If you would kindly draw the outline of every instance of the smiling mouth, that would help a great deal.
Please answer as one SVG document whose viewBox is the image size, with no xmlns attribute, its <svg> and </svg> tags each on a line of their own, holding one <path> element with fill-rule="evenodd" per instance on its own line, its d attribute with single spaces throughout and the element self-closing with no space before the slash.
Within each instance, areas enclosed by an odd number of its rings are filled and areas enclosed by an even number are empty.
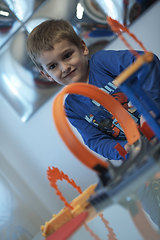
<svg viewBox="0 0 160 240">
<path fill-rule="evenodd" d="M 76 69 L 74 69 L 74 70 L 67 74 L 64 78 L 66 78 L 70 76 L 74 73 Z"/>
</svg>

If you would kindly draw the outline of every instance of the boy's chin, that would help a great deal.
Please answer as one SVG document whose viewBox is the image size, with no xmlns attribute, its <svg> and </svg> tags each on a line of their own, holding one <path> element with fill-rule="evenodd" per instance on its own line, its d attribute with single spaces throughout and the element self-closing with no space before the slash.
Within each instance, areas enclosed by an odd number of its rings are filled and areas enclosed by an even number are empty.
<svg viewBox="0 0 160 240">
<path fill-rule="evenodd" d="M 84 78 L 72 77 L 74 78 L 72 78 L 68 81 L 67 86 L 68 84 L 79 83 L 87 83 L 88 81 L 88 79 Z"/>
<path fill-rule="evenodd" d="M 72 82 L 75 83 L 87 83 L 89 81 L 85 79 L 79 79 L 77 80 Z"/>
</svg>

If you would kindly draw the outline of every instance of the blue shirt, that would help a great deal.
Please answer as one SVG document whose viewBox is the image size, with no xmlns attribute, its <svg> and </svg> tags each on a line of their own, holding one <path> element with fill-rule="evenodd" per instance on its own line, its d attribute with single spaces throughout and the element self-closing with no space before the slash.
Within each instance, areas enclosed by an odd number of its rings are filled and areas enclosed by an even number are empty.
<svg viewBox="0 0 160 240">
<path fill-rule="evenodd" d="M 91 149 L 96 152 L 108 159 L 118 160 L 123 159 L 120 155 L 118 151 L 114 148 L 117 143 L 120 143 L 123 148 L 127 142 L 124 133 L 116 119 L 105 109 L 101 105 L 95 101 L 84 96 L 73 94 L 67 96 L 65 103 L 65 107 L 68 118 L 70 122 L 78 131 L 81 135 L 83 139 L 85 144 Z M 89 62 L 90 69 L 89 76 L 89 83 L 98 87 L 102 89 L 113 96 L 117 100 L 121 103 L 126 110 L 128 110 L 136 122 L 139 122 L 139 115 L 137 111 L 132 108 L 130 109 L 128 106 L 129 99 L 122 91 L 114 86 L 112 82 L 119 74 L 131 64 L 135 61 L 135 56 L 127 50 L 116 51 L 110 50 L 101 50 L 93 54 Z M 157 71 L 153 72 L 145 84 L 146 90 L 151 93 L 151 97 L 156 100 L 160 103 L 160 85 L 158 80 L 160 80 L 160 66 L 158 58 L 155 56 L 157 63 L 159 67 Z M 141 72 L 135 77 L 139 78 L 142 73 Z M 155 89 L 154 85 L 157 80 L 156 89 Z M 143 54 L 143 51 L 138 53 Z"/>
</svg>

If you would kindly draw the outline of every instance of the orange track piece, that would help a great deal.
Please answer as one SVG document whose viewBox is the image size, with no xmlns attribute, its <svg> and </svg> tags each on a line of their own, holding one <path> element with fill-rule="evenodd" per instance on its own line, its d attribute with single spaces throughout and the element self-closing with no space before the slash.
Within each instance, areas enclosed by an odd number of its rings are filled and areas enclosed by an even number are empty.
<svg viewBox="0 0 160 240">
<path fill-rule="evenodd" d="M 96 156 L 92 152 L 88 150 L 82 142 L 80 142 L 71 129 L 67 120 L 65 116 L 65 110 L 63 105 L 64 97 L 67 93 L 74 94 L 80 94 L 95 100 L 99 103 L 114 115 L 114 116 L 119 122 L 125 134 L 129 144 L 131 145 L 137 141 L 140 137 L 140 134 L 134 121 L 128 113 L 122 106 L 122 105 L 111 96 L 102 90 L 95 86 L 89 84 L 83 83 L 74 83 L 66 86 L 62 90 L 55 98 L 53 105 L 53 117 L 58 131 L 60 135 L 68 147 L 76 157 L 93 170 L 95 170 L 95 166 L 100 165 L 104 169 L 108 168 L 109 164 L 103 161 Z"/>
<path fill-rule="evenodd" d="M 63 171 L 59 171 L 59 169 L 54 167 L 52 167 L 52 169 L 49 167 L 48 166 L 47 175 L 49 177 L 47 177 L 50 182 L 50 185 L 56 190 L 56 194 L 59 196 L 60 200 L 62 200 L 63 201 L 65 206 L 70 208 L 73 209 L 73 208 L 66 200 L 59 189 L 58 188 L 57 183 L 56 185 L 57 180 L 61 180 L 61 182 L 63 178 L 65 180 L 70 184 L 81 194 L 82 192 L 81 188 L 78 186 L 76 184 L 73 179 L 70 180 L 67 174 L 64 174 Z"/>
<path fill-rule="evenodd" d="M 116 237 L 115 232 L 114 234 L 113 229 L 109 226 L 109 222 L 105 219 L 102 213 L 99 215 L 102 221 L 107 229 L 109 233 L 108 236 L 108 240 L 118 240 Z"/>
<path fill-rule="evenodd" d="M 83 192 L 81 191 L 80 187 L 76 185 L 74 181 L 72 179 L 70 180 L 68 176 L 61 171 L 60 171 L 56 168 L 51 169 L 49 168 L 47 172 L 48 176 L 48 178 L 50 181 L 51 186 L 55 188 L 56 189 L 56 193 L 60 196 L 60 199 L 64 202 L 65 206 L 58 214 L 54 214 L 52 219 L 51 219 L 43 225 L 41 227 L 42 234 L 45 238 L 49 236 L 60 228 L 65 224 L 78 215 L 82 213 L 88 211 L 88 215 L 84 222 L 87 222 L 91 220 L 99 214 L 95 210 L 91 205 L 88 209 L 89 204 L 90 205 L 87 201 L 92 194 L 95 194 L 95 189 L 97 185 L 97 184 L 92 185 Z M 57 180 L 61 180 L 64 179 L 77 189 L 80 194 L 79 196 L 74 199 L 73 199 L 71 203 L 68 203 L 64 197 L 63 197 L 61 192 L 58 189 L 57 185 L 55 184 Z"/>
<path fill-rule="evenodd" d="M 95 194 L 94 190 L 96 186 L 96 184 L 91 186 L 83 192 L 79 186 L 77 186 L 73 179 L 69 179 L 68 175 L 63 173 L 63 171 L 61 171 L 57 168 L 52 167 L 52 169 L 49 167 L 47 171 L 47 177 L 50 181 L 50 185 L 56 190 L 56 194 L 60 196 L 60 201 L 61 199 L 66 207 L 61 210 L 57 215 L 53 215 L 53 217 L 50 221 L 46 222 L 44 226 L 41 226 L 42 234 L 44 237 L 48 237 L 47 240 L 49 240 L 58 236 L 62 238 L 63 239 L 67 239 L 68 234 L 70 234 L 77 229 L 78 226 L 80 227 L 82 224 L 81 220 L 76 218 L 76 216 L 78 216 L 85 212 L 86 213 L 87 211 L 87 214 L 85 218 L 85 222 L 87 222 L 98 215 L 95 210 L 92 206 L 89 206 L 89 202 L 87 202 L 87 201 L 91 195 Z M 56 185 L 57 180 L 62 180 L 64 179 L 69 183 L 75 188 L 76 188 L 80 195 L 76 198 L 69 204 L 66 200 L 62 195 L 62 194 L 59 190 L 57 184 Z M 114 240 L 116 240 L 115 235 L 112 228 L 109 226 L 109 222 L 108 221 L 104 219 L 102 212 L 99 216 L 104 223 L 109 232 L 109 239 Z M 97 240 L 100 240 L 96 234 L 88 227 L 86 223 L 83 222 L 87 231 Z M 73 218 L 77 221 L 76 225 L 71 227 L 70 223 L 71 223 Z M 63 230 L 63 227 L 65 225 L 71 229 L 67 231 L 65 226 Z M 59 235 L 62 230 L 65 232 L 61 235 L 62 236 Z M 69 222 L 70 222 L 67 226 L 66 224 Z M 77 225 L 79 221 L 79 225 L 77 226 Z M 52 236 L 51 238 L 49 237 Z"/>
<path fill-rule="evenodd" d="M 145 52 L 147 52 L 146 48 L 143 46 L 142 42 L 140 42 L 134 34 L 130 32 L 128 28 L 125 26 L 121 24 L 116 20 L 112 19 L 111 17 L 107 16 L 107 19 L 108 23 L 110 26 L 112 30 L 112 31 L 117 33 L 119 37 L 124 43 L 128 48 L 135 56 L 139 57 L 139 55 L 132 47 L 122 35 L 122 32 L 127 32 L 141 47 L 144 51 Z"/>
</svg>

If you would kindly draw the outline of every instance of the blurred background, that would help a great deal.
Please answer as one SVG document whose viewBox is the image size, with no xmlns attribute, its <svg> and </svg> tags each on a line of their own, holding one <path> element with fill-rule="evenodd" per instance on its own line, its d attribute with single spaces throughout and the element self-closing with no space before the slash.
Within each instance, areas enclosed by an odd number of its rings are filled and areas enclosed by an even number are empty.
<svg viewBox="0 0 160 240">
<path fill-rule="evenodd" d="M 11 105 L 20 117 L 22 122 L 26 122 L 35 111 L 51 96 L 61 88 L 55 83 L 49 82 L 45 77 L 41 75 L 28 56 L 26 50 L 26 42 L 28 34 L 34 27 L 43 21 L 52 18 L 63 18 L 71 22 L 75 30 L 82 38 L 86 43 L 90 50 L 90 56 L 96 51 L 104 47 L 117 37 L 111 30 L 107 22 L 106 17 L 107 11 L 120 22 L 128 26 L 146 10 L 156 0 L 132 0 L 106 1 L 108 5 L 107 4 L 106 12 L 101 11 L 96 0 L 65 0 L 52 0 L 48 1 L 40 0 L 13 0 L 0 0 L 0 80 L 0 91 Z"/>
</svg>

